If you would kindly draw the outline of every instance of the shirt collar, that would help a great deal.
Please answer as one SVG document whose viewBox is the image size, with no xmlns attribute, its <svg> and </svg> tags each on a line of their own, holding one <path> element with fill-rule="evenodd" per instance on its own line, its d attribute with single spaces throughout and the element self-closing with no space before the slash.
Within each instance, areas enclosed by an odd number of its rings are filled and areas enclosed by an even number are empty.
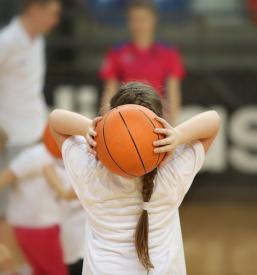
<svg viewBox="0 0 257 275">
<path fill-rule="evenodd" d="M 131 41 L 131 46 L 132 50 L 136 52 L 136 53 L 143 54 L 147 54 L 155 51 L 155 47 L 156 45 L 155 43 L 151 43 L 153 44 L 149 47 L 145 49 L 141 49 L 138 47 L 132 42 Z"/>
</svg>

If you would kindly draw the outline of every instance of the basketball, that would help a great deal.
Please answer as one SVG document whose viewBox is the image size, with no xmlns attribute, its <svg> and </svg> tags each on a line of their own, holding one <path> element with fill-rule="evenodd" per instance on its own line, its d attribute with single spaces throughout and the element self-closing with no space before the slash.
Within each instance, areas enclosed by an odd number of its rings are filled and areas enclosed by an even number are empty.
<svg viewBox="0 0 257 275">
<path fill-rule="evenodd" d="M 97 125 L 96 128 L 97 135 L 95 139 L 97 143 L 96 149 L 97 157 L 107 169 L 116 174 L 125 177 L 139 177 L 150 172 L 158 166 L 164 158 L 165 154 L 158 154 L 154 153 L 154 149 L 153 142 L 164 137 L 163 136 L 154 132 L 154 128 L 162 128 L 161 123 L 156 120 L 157 115 L 149 109 L 139 105 L 128 104 L 120 106 L 108 112 Z"/>
<path fill-rule="evenodd" d="M 58 159 L 62 159 L 62 155 L 60 150 L 51 133 L 48 123 L 44 131 L 43 136 L 43 142 L 47 149 L 53 157 L 57 158 Z"/>
</svg>

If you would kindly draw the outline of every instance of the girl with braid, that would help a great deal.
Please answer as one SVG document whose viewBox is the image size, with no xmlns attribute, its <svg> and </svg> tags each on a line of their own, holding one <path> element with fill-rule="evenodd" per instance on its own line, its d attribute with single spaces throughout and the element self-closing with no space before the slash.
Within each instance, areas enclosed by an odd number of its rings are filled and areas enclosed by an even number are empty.
<svg viewBox="0 0 257 275">
<path fill-rule="evenodd" d="M 156 113 L 164 128 L 155 129 L 156 133 L 164 134 L 165 138 L 154 142 L 154 153 L 166 152 L 167 156 L 158 168 L 140 178 L 128 178 L 117 176 L 106 169 L 98 160 L 94 149 L 97 145 L 94 139 L 96 135 L 95 127 L 100 118 L 92 120 L 78 114 L 60 110 L 53 111 L 49 119 L 50 126 L 57 142 L 62 150 L 63 158 L 68 175 L 79 198 L 86 212 L 87 218 L 86 229 L 84 238 L 85 247 L 83 275 L 185 275 L 186 272 L 178 209 L 198 172 L 203 164 L 205 156 L 219 129 L 220 119 L 216 112 L 212 111 L 205 112 L 196 116 L 174 128 L 167 123 L 162 117 L 162 107 L 159 97 L 152 87 L 139 83 L 128 83 L 120 88 L 119 92 L 112 98 L 110 104 L 111 108 L 126 104 L 137 104 L 148 108 Z"/>
</svg>

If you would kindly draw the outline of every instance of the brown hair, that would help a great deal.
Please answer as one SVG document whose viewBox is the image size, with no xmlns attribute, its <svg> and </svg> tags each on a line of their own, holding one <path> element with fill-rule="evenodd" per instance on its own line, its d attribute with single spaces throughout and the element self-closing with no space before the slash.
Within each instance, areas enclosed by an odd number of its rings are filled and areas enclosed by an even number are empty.
<svg viewBox="0 0 257 275">
<path fill-rule="evenodd" d="M 23 12 L 27 10 L 30 7 L 35 4 L 44 5 L 46 5 L 52 2 L 61 2 L 61 0 L 23 0 L 22 3 L 22 10 Z"/>
<path fill-rule="evenodd" d="M 162 116 L 162 106 L 161 101 L 155 90 L 151 86 L 138 82 L 132 82 L 121 86 L 118 92 L 111 100 L 110 104 L 112 109 L 118 106 L 128 104 L 137 104 L 145 107 L 151 110 L 159 116 Z M 138 222 L 135 234 L 135 245 L 137 253 L 139 260 L 148 272 L 149 272 L 151 268 L 154 268 L 149 255 L 148 237 L 149 227 L 149 221 L 148 212 L 145 210 L 143 210 Z M 155 169 L 149 173 L 148 173 L 143 176 L 142 196 L 145 203 L 150 201 L 154 186 L 154 179 L 157 173 L 157 169 Z"/>
<path fill-rule="evenodd" d="M 129 2 L 127 10 L 128 12 L 132 10 L 133 9 L 138 9 L 142 8 L 143 9 L 147 9 L 156 15 L 158 14 L 158 10 L 156 6 L 153 1 L 149 0 L 134 0 Z"/>
</svg>

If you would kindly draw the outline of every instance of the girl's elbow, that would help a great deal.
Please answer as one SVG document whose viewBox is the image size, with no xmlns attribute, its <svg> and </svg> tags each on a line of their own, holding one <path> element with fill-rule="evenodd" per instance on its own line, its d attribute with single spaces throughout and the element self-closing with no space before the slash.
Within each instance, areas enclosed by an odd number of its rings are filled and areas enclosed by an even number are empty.
<svg viewBox="0 0 257 275">
<path fill-rule="evenodd" d="M 58 123 L 60 117 L 61 111 L 62 110 L 56 109 L 52 111 L 49 116 L 49 125 L 54 128 L 54 126 L 57 122 Z"/>
<path fill-rule="evenodd" d="M 213 111 L 215 110 L 211 111 L 213 123 L 213 128 L 214 128 L 216 133 L 218 133 L 219 130 L 221 125 L 221 118 L 217 111 Z"/>
<path fill-rule="evenodd" d="M 60 109 L 56 109 L 54 110 L 50 113 L 49 117 L 51 120 L 57 118 L 55 117 L 59 117 L 61 110 Z"/>
</svg>

